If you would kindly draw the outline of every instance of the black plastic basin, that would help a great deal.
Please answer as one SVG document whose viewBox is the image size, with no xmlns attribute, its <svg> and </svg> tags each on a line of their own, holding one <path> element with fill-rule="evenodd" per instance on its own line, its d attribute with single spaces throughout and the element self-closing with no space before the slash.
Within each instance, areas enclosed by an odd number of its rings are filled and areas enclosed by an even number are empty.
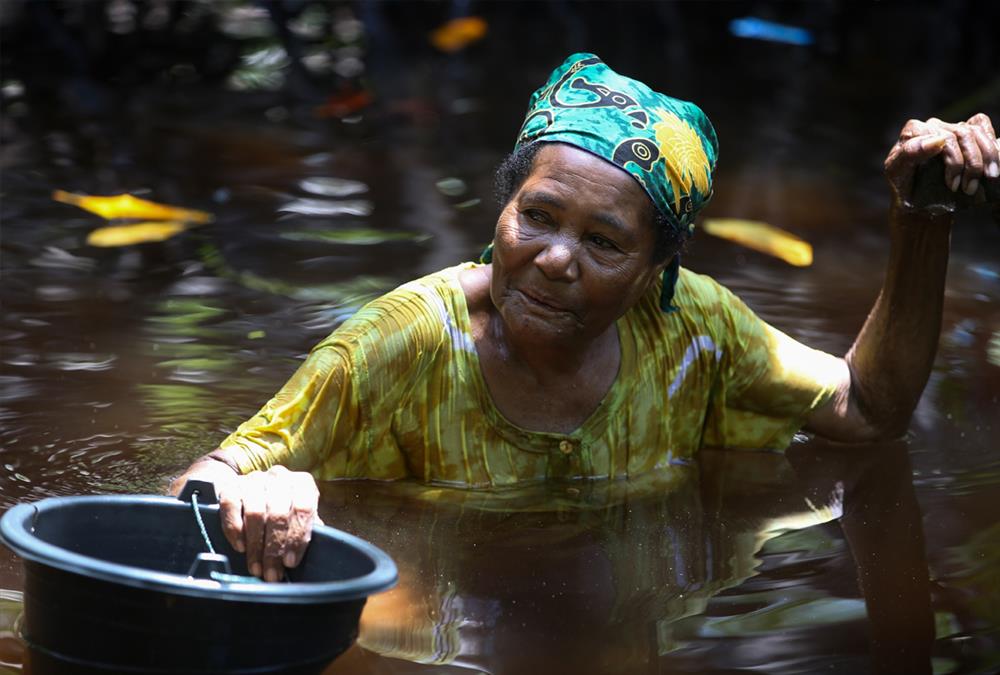
<svg viewBox="0 0 1000 675">
<path fill-rule="evenodd" d="M 190 504 L 166 496 L 86 496 L 52 498 L 11 508 L 0 521 L 2 540 L 25 560 L 23 639 L 28 643 L 33 672 L 204 673 L 318 673 L 356 638 L 359 617 L 367 596 L 391 588 L 397 581 L 396 566 L 384 552 L 363 540 L 330 527 L 317 526 L 303 560 L 282 583 L 230 583 L 188 577 L 189 568 L 199 553 L 207 552 Z M 198 506 L 214 548 L 229 558 L 233 574 L 248 575 L 244 556 L 230 547 L 221 532 L 217 505 Z"/>
</svg>

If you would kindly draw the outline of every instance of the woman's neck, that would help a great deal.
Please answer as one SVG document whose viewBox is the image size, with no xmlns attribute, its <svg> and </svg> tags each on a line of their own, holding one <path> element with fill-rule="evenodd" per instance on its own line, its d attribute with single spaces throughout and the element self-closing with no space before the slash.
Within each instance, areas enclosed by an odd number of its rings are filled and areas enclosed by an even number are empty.
<svg viewBox="0 0 1000 675">
<path fill-rule="evenodd" d="M 597 339 L 583 342 L 575 349 L 567 349 L 565 345 L 524 344 L 512 339 L 489 295 L 489 267 L 479 267 L 464 271 L 458 276 L 465 295 L 481 372 L 493 404 L 507 420 L 525 429 L 542 432 L 569 433 L 578 428 L 593 414 L 618 377 L 621 360 L 621 348 L 616 325 L 610 326 L 607 332 Z"/>
<path fill-rule="evenodd" d="M 542 386 L 550 382 L 564 382 L 582 373 L 611 370 L 616 373 L 620 356 L 617 327 L 613 324 L 603 333 L 595 338 L 560 341 L 544 341 L 519 338 L 517 334 L 509 329 L 499 311 L 494 308 L 489 314 L 486 338 L 489 342 L 496 358 L 505 369 L 518 370 L 528 373 Z"/>
</svg>

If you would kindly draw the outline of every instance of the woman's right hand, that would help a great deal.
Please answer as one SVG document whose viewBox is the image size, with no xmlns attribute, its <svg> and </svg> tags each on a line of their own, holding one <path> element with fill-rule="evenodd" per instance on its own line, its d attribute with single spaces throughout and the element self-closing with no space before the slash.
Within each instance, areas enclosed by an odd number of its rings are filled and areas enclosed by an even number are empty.
<svg viewBox="0 0 1000 675">
<path fill-rule="evenodd" d="M 188 479 L 208 480 L 214 484 L 219 502 L 222 529 L 230 545 L 239 552 L 246 554 L 248 570 L 253 575 L 274 583 L 282 578 L 286 568 L 294 568 L 300 563 L 311 538 L 313 524 L 323 524 L 318 515 L 319 490 L 312 475 L 306 472 L 293 472 L 281 466 L 275 466 L 265 472 L 258 471 L 243 475 L 237 474 L 228 463 L 214 456 L 220 450 L 195 463 L 171 485 L 170 493 L 177 494 Z"/>
<path fill-rule="evenodd" d="M 979 113 L 960 123 L 948 123 L 936 118 L 908 121 L 901 131 L 897 142 L 891 149 L 884 163 L 885 174 L 890 186 L 895 204 L 907 208 L 911 198 L 915 174 L 918 167 L 937 155 L 943 156 L 945 185 L 952 192 L 961 191 L 970 197 L 981 191 L 984 181 L 1000 181 L 1000 145 L 992 121 L 987 115 Z"/>
</svg>

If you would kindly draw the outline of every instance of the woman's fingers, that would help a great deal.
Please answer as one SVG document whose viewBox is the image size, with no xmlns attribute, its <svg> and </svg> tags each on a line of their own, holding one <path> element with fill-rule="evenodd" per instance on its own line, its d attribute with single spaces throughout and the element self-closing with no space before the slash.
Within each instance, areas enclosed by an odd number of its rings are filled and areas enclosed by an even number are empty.
<svg viewBox="0 0 1000 675">
<path fill-rule="evenodd" d="M 902 144 L 902 148 L 910 160 L 917 161 L 925 161 L 942 152 L 946 147 L 951 137 L 948 133 L 933 133 L 929 135 L 919 136 L 911 139 Z"/>
<path fill-rule="evenodd" d="M 244 531 L 248 569 L 252 575 L 261 577 L 263 573 L 264 538 L 266 527 L 265 521 L 267 514 L 267 482 L 264 472 L 253 472 L 242 477 L 242 490 Z"/>
<path fill-rule="evenodd" d="M 224 535 L 231 546 L 240 553 L 244 553 L 246 549 L 244 534 L 243 503 L 238 490 L 233 487 L 225 486 L 219 498 L 221 527 Z"/>
<path fill-rule="evenodd" d="M 266 472 L 257 471 L 236 478 L 222 486 L 219 502 L 222 528 L 227 540 L 236 551 L 245 552 L 249 573 L 273 583 L 282 578 L 286 567 L 295 567 L 300 563 L 311 538 L 313 524 L 322 524 L 317 514 L 319 491 L 312 476 L 304 472 L 291 472 L 279 465 Z"/>
<path fill-rule="evenodd" d="M 885 163 L 886 174 L 898 198 L 903 202 L 908 201 L 914 173 L 917 167 L 935 156 L 940 155 L 945 166 L 944 179 L 947 187 L 954 192 L 961 190 L 968 195 L 975 195 L 985 179 L 995 179 L 1000 177 L 1000 148 L 992 122 L 986 115 L 977 114 L 966 122 L 955 124 L 932 118 L 926 121 L 910 120 L 901 131 L 898 142 L 890 151 Z"/>
<path fill-rule="evenodd" d="M 983 113 L 977 113 L 968 119 L 966 124 L 974 125 L 982 128 L 987 133 L 989 137 L 995 140 L 998 138 L 990 117 Z"/>
<path fill-rule="evenodd" d="M 885 174 L 901 202 L 909 201 L 914 175 L 918 167 L 933 157 L 944 152 L 949 142 L 953 140 L 952 134 L 943 130 L 932 130 L 924 123 L 912 119 L 904 128 L 899 141 L 891 150 L 885 161 Z"/>
<path fill-rule="evenodd" d="M 969 119 L 967 124 L 974 134 L 982 154 L 984 170 L 984 175 L 989 178 L 1000 178 L 1000 148 L 998 144 L 996 134 L 991 121 L 988 116 L 981 113 Z"/>
<path fill-rule="evenodd" d="M 284 467 L 276 466 L 267 472 L 268 481 L 267 510 L 266 528 L 264 536 L 263 565 L 263 576 L 266 581 L 277 582 L 283 575 L 283 566 L 282 559 L 287 545 L 291 515 L 292 494 L 291 485 L 288 479 L 290 473 Z"/>
<path fill-rule="evenodd" d="M 314 480 L 311 475 L 302 472 L 290 474 L 290 479 L 292 483 L 292 499 L 287 541 L 283 559 L 285 567 L 294 568 L 299 564 L 310 541 L 314 523 L 320 523 L 317 513 L 319 493 Z"/>
<path fill-rule="evenodd" d="M 961 189 L 965 163 L 962 146 L 957 134 L 960 125 L 947 123 L 934 117 L 927 121 L 928 129 L 934 133 L 944 133 L 947 137 L 942 153 L 945 169 L 945 183 L 953 193 Z"/>
<path fill-rule="evenodd" d="M 973 127 L 966 125 L 958 125 L 956 133 L 963 155 L 964 162 L 961 183 L 963 192 L 968 195 L 973 195 L 978 191 L 984 168 L 982 152 Z"/>
</svg>

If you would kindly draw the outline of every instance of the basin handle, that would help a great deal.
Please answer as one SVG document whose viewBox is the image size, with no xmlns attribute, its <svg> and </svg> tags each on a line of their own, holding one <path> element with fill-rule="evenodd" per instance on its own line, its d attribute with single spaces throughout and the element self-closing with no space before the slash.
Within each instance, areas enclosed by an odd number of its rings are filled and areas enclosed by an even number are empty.
<svg viewBox="0 0 1000 675">
<path fill-rule="evenodd" d="M 218 500 L 213 483 L 208 481 L 195 479 L 188 479 L 177 498 L 181 501 L 191 503 L 193 494 L 198 492 L 198 502 L 201 504 L 217 504 Z"/>
<path fill-rule="evenodd" d="M 225 575 L 231 575 L 231 569 L 229 560 L 226 555 L 214 553 L 200 553 L 193 562 L 188 572 L 189 577 L 201 579 L 212 579 L 216 573 L 221 573 Z"/>
</svg>

